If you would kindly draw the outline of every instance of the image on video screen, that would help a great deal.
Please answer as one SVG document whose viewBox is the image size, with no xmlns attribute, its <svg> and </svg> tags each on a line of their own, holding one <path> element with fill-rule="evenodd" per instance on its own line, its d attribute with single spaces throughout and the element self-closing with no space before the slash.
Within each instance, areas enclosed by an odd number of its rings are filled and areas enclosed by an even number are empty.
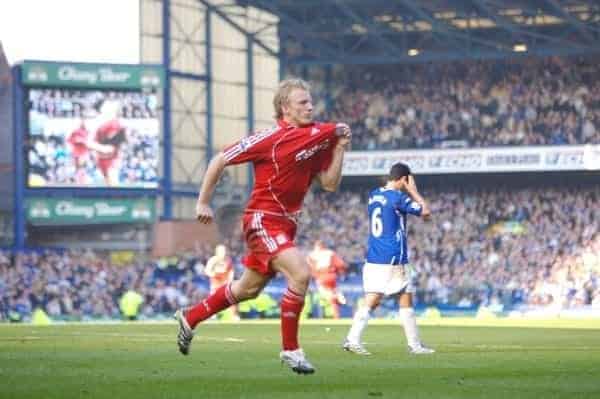
<svg viewBox="0 0 600 399">
<path fill-rule="evenodd" d="M 158 97 L 156 92 L 58 89 L 30 89 L 28 93 L 27 125 L 28 143 L 28 187 L 104 187 L 127 188 L 156 188 L 158 184 L 158 175 L 160 124 L 158 116 Z"/>
</svg>

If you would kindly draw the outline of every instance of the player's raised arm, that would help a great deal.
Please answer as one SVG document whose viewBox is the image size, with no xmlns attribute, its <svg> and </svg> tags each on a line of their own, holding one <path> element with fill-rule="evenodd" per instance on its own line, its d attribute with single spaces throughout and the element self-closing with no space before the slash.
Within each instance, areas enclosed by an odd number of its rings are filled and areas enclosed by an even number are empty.
<svg viewBox="0 0 600 399">
<path fill-rule="evenodd" d="M 102 144 L 92 139 L 90 139 L 85 143 L 88 148 L 89 149 L 95 151 L 100 154 L 103 155 L 108 155 L 113 153 L 115 149 L 116 148 L 112 145 L 108 144 Z"/>
<path fill-rule="evenodd" d="M 418 191 L 415 178 L 409 174 L 407 182 L 404 186 L 404 188 L 411 198 L 420 205 L 422 209 L 420 215 L 423 219 L 428 220 L 431 216 L 431 212 L 429 208 L 428 204 L 420 194 Z"/>
<path fill-rule="evenodd" d="M 346 262 L 336 253 L 334 251 L 332 258 L 332 264 L 335 268 L 337 273 L 342 274 L 346 274 L 348 270 L 348 266 Z"/>
<path fill-rule="evenodd" d="M 214 277 L 216 273 L 216 266 L 217 262 L 221 259 L 215 256 L 212 256 L 207 262 L 207 263 L 204 270 L 206 275 L 209 277 Z"/>
<path fill-rule="evenodd" d="M 333 151 L 331 162 L 328 167 L 317 175 L 317 178 L 322 188 L 327 191 L 333 192 L 337 190 L 341 181 L 342 175 L 342 169 L 344 154 L 351 141 L 351 131 L 348 125 L 339 122 L 336 129 L 336 135 L 338 139 Z"/>
<path fill-rule="evenodd" d="M 201 186 L 196 206 L 196 216 L 197 220 L 204 224 L 208 224 L 211 223 L 214 217 L 212 209 L 210 206 L 210 202 L 216 186 L 221 175 L 226 165 L 224 154 L 220 152 L 212 158 L 205 173 Z"/>
</svg>

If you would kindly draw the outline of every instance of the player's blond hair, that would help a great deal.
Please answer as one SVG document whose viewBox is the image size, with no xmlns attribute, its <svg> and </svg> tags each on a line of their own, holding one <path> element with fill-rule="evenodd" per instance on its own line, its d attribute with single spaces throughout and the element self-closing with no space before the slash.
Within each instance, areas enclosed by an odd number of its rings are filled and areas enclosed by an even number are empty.
<svg viewBox="0 0 600 399">
<path fill-rule="evenodd" d="M 306 91 L 310 91 L 310 87 L 309 83 L 301 79 L 297 78 L 289 78 L 280 82 L 277 90 L 275 94 L 273 102 L 275 113 L 276 120 L 283 118 L 283 111 L 282 106 L 287 104 L 289 101 L 289 96 L 293 89 L 301 89 Z"/>
</svg>

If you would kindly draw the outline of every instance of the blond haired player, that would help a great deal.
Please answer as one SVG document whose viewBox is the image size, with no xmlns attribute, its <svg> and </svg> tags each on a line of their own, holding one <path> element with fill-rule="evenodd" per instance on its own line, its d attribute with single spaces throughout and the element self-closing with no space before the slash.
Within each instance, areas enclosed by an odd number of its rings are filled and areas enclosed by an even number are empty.
<svg viewBox="0 0 600 399">
<path fill-rule="evenodd" d="M 310 269 L 304 256 L 295 245 L 298 215 L 305 196 L 312 182 L 317 181 L 326 191 L 335 191 L 340 183 L 343 157 L 351 135 L 349 127 L 345 124 L 313 122 L 313 104 L 309 85 L 301 79 L 288 79 L 281 82 L 274 97 L 274 105 L 277 121 L 275 127 L 250 135 L 227 147 L 212 159 L 203 178 L 196 207 L 196 217 L 202 223 L 211 223 L 214 217 L 210 202 L 220 175 L 227 166 L 249 162 L 254 166 L 255 183 L 243 217 L 243 230 L 248 251 L 243 261 L 246 268 L 240 278 L 220 288 L 200 303 L 188 309 L 178 311 L 175 316 L 179 322 L 178 347 L 183 354 L 188 354 L 196 326 L 204 320 L 234 304 L 257 296 L 278 271 L 286 278 L 288 285 L 280 303 L 282 348 L 279 359 L 296 373 L 307 374 L 316 371 L 300 347 L 298 340 L 299 319 L 304 305 L 304 299 L 310 279 Z"/>
</svg>

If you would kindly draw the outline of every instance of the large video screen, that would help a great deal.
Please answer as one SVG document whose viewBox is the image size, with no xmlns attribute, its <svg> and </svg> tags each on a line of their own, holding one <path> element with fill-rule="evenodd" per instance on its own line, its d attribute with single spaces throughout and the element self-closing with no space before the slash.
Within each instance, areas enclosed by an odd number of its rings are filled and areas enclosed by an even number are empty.
<svg viewBox="0 0 600 399">
<path fill-rule="evenodd" d="M 136 90 L 126 91 L 62 89 L 32 89 L 28 90 L 28 135 L 27 174 L 29 187 L 103 187 L 126 188 L 156 188 L 158 184 L 158 174 L 160 127 L 158 116 L 158 97 L 156 92 Z"/>
</svg>

